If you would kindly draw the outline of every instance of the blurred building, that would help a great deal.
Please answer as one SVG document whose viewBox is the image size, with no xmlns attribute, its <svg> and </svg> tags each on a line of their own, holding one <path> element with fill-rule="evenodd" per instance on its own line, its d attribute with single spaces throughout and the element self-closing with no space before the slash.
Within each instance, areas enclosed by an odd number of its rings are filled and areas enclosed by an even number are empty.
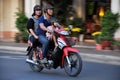
<svg viewBox="0 0 120 80">
<path fill-rule="evenodd" d="M 33 11 L 33 6 L 36 4 L 40 4 L 41 6 L 41 1 L 43 0 L 0 0 L 0 40 L 8 40 L 6 41 L 12 40 L 13 42 L 14 38 L 15 35 L 17 31 L 18 33 L 18 31 L 15 26 L 15 22 L 16 18 L 15 12 L 18 12 L 18 8 L 19 9 L 24 12 L 25 12 L 26 16 L 29 17 L 30 17 Z M 73 0 L 73 6 L 76 11 L 78 16 L 84 19 L 84 20 L 91 19 L 91 18 L 94 14 L 98 14 L 99 9 L 101 6 L 101 5 L 105 7 L 107 7 L 111 9 L 113 13 L 120 13 L 120 0 Z M 120 28 L 115 35 L 115 38 L 120 38 Z"/>
<path fill-rule="evenodd" d="M 15 26 L 16 26 L 15 24 L 16 18 L 16 14 L 14 13 L 18 12 L 18 9 L 21 11 L 25 12 L 28 18 L 29 17 L 30 17 L 33 11 L 33 9 L 32 11 L 34 5 L 36 4 L 40 4 L 40 0 L 0 0 L 0 40 L 5 40 L 9 41 L 9 40 L 11 41 L 12 40 L 13 42 L 14 38 L 15 35 L 17 31 L 18 33 L 18 31 Z"/>
</svg>

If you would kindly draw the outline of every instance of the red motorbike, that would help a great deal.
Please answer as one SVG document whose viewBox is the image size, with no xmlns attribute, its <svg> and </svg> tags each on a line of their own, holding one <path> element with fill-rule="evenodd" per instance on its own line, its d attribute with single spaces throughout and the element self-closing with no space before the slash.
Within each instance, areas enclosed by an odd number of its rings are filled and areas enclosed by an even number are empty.
<svg viewBox="0 0 120 80">
<path fill-rule="evenodd" d="M 45 68 L 49 69 L 53 68 L 55 69 L 60 66 L 62 68 L 64 68 L 65 72 L 70 76 L 74 77 L 78 75 L 79 74 L 80 74 L 82 67 L 82 62 L 79 52 L 80 51 L 72 47 L 73 43 L 72 45 L 72 42 L 68 36 L 69 35 L 68 32 L 62 29 L 60 29 L 56 31 L 55 34 L 58 45 L 58 47 L 54 48 L 53 45 L 51 45 L 50 43 L 49 48 L 47 55 L 47 63 L 42 63 L 41 61 L 42 57 L 42 53 L 41 48 L 42 45 L 38 45 L 36 52 L 37 63 L 33 61 L 33 55 L 32 46 L 29 46 L 27 50 L 28 51 L 27 56 L 28 54 L 28 59 L 26 59 L 26 62 L 29 63 L 30 67 L 33 71 L 39 71 L 39 72 L 43 70 Z"/>
</svg>

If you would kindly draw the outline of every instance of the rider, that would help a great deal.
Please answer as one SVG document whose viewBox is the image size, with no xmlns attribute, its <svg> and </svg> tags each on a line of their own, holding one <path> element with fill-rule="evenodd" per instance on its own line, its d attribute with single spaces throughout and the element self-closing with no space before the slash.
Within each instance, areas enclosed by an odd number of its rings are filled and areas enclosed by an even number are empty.
<svg viewBox="0 0 120 80">
<path fill-rule="evenodd" d="M 50 21 L 52 17 L 53 13 L 53 9 L 54 9 L 52 5 L 49 4 L 45 6 L 44 9 L 44 15 L 40 17 L 38 21 L 39 25 L 37 33 L 39 36 L 39 42 L 41 42 L 42 46 L 43 60 L 42 58 L 41 62 L 46 63 L 47 63 L 46 54 L 47 56 L 48 47 L 49 41 L 46 36 L 46 32 L 53 32 L 50 30 L 46 28 L 51 25 L 51 22 Z"/>
<path fill-rule="evenodd" d="M 36 49 L 38 40 L 38 35 L 36 35 L 38 26 L 38 18 L 42 15 L 42 11 L 40 6 L 39 5 L 35 5 L 33 9 L 34 9 L 34 11 L 31 17 L 28 21 L 27 24 L 27 28 L 30 34 L 29 37 L 28 43 L 31 43 L 33 48 L 33 53 L 34 59 L 32 60 L 36 61 L 36 51 L 35 53 Z"/>
</svg>

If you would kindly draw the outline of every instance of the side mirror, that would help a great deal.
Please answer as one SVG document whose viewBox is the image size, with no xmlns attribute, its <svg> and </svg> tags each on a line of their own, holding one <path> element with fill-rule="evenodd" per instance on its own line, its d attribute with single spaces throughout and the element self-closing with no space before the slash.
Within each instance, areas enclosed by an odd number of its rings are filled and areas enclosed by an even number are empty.
<svg viewBox="0 0 120 80">
<path fill-rule="evenodd" d="M 69 25 L 68 28 L 68 33 L 71 34 L 73 26 L 74 25 Z"/>
</svg>

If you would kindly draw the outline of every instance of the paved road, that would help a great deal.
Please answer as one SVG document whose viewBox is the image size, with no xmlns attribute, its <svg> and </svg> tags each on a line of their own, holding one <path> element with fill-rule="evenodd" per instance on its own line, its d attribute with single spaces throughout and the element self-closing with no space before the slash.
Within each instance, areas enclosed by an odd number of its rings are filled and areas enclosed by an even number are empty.
<svg viewBox="0 0 120 80">
<path fill-rule="evenodd" d="M 45 69 L 41 72 L 40 73 L 36 72 L 33 72 L 29 67 L 27 63 L 25 62 L 26 56 L 22 54 L 17 54 L 19 53 L 15 54 L 5 53 L 0 53 L 0 80 L 120 80 L 120 75 L 119 77 L 120 71 L 120 66 L 107 64 L 91 62 L 87 61 L 88 62 L 84 61 L 83 62 L 83 68 L 81 74 L 79 76 L 72 78 L 74 77 L 71 77 L 67 76 L 63 69 L 57 68 L 59 69 L 53 69 L 49 70 Z"/>
</svg>

